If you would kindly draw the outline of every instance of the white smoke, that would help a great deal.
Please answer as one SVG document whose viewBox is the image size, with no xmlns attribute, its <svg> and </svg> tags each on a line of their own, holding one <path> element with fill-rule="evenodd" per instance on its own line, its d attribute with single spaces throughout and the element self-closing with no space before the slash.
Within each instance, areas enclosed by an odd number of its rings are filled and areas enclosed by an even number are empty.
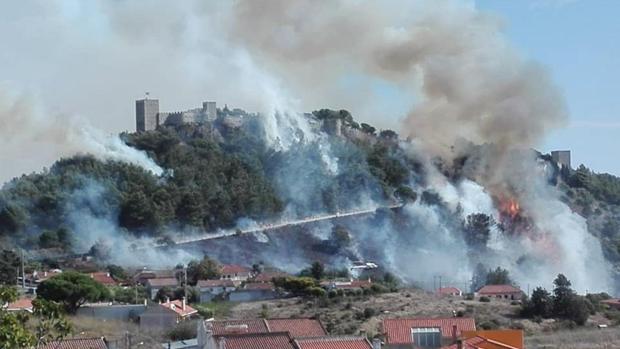
<svg viewBox="0 0 620 349">
<path fill-rule="evenodd" d="M 103 161 L 110 160 L 126 162 L 139 166 L 156 175 L 161 175 L 164 171 L 144 153 L 128 146 L 116 135 L 107 134 L 87 124 L 84 118 L 70 117 L 55 113 L 46 111 L 31 97 L 11 94 L 4 90 L 0 90 L 0 149 L 0 161 L 11 166 L 3 166 L 0 170 L 0 183 L 5 181 L 21 173 L 30 166 L 29 159 L 31 155 L 39 161 L 42 155 L 51 164 L 61 157 L 71 156 L 77 154 L 90 154 Z"/>
</svg>

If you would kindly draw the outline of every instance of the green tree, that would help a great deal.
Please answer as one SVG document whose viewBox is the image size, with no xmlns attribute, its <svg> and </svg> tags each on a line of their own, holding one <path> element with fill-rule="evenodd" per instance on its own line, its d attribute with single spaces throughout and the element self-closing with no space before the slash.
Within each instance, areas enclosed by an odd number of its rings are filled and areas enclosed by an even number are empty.
<svg viewBox="0 0 620 349">
<path fill-rule="evenodd" d="M 474 269 L 472 276 L 471 292 L 475 292 L 477 291 L 486 284 L 488 272 L 487 268 L 481 263 L 477 263 L 476 267 Z"/>
<path fill-rule="evenodd" d="M 20 259 L 17 254 L 10 250 L 4 249 L 0 251 L 0 284 L 14 284 L 17 279 L 17 271 L 20 265 Z"/>
<path fill-rule="evenodd" d="M 219 278 L 221 274 L 221 266 L 215 261 L 211 259 L 207 256 L 204 256 L 202 260 L 198 261 L 194 260 L 189 262 L 187 269 L 188 284 L 192 285 L 196 285 L 198 280 L 215 279 Z"/>
<path fill-rule="evenodd" d="M 487 275 L 486 281 L 486 285 L 497 285 L 512 284 L 512 281 L 509 275 L 509 274 L 508 270 L 498 267 L 494 270 L 490 270 Z"/>
<path fill-rule="evenodd" d="M 45 300 L 54 301 L 60 303 L 68 313 L 75 313 L 80 306 L 87 302 L 94 302 L 109 299 L 110 295 L 108 289 L 88 276 L 77 272 L 67 271 L 42 282 L 37 289 L 38 296 Z"/>
<path fill-rule="evenodd" d="M 321 280 L 324 276 L 325 272 L 325 269 L 323 264 L 317 261 L 316 261 L 311 265 L 310 270 L 310 274 L 313 278 L 317 280 Z"/>
<path fill-rule="evenodd" d="M 528 317 L 539 316 L 543 318 L 547 318 L 551 316 L 553 308 L 553 301 L 551 295 L 548 291 L 541 287 L 538 287 L 533 290 L 531 298 L 523 304 L 523 314 Z"/>
<path fill-rule="evenodd" d="M 553 282 L 555 287 L 553 291 L 554 295 L 553 300 L 553 315 L 562 318 L 568 318 L 570 314 L 571 308 L 571 303 L 573 300 L 575 294 L 571 287 L 571 283 L 564 274 L 559 274 Z"/>
<path fill-rule="evenodd" d="M 488 215 L 481 213 L 468 215 L 464 226 L 465 234 L 465 240 L 468 245 L 474 247 L 484 247 L 486 246 L 490 236 L 490 229 L 493 223 L 493 219 Z"/>
<path fill-rule="evenodd" d="M 33 300 L 33 315 L 31 316 L 23 312 L 15 313 L 7 312 L 0 306 L 0 348 L 20 348 L 39 347 L 53 341 L 60 340 L 69 334 L 71 330 L 70 324 L 64 317 L 62 313 L 61 308 L 58 304 L 40 299 Z M 14 288 L 8 287 L 0 286 L 0 305 L 13 301 L 17 299 L 17 292 Z M 34 325 L 34 332 L 29 326 Z"/>
</svg>

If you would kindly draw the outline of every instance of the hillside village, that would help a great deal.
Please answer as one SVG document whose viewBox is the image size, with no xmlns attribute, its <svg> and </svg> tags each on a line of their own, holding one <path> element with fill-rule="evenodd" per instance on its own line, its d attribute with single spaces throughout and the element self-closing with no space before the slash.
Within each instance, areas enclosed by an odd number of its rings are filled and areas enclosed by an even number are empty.
<svg viewBox="0 0 620 349">
<path fill-rule="evenodd" d="M 371 269 L 355 270 L 331 270 L 317 261 L 296 276 L 261 264 L 250 266 L 220 264 L 206 257 L 186 266 L 165 270 L 142 269 L 133 271 L 114 266 L 94 271 L 95 265 L 83 260 L 79 268 L 93 271 L 53 269 L 31 270 L 19 279 L 19 294 L 1 307 L 2 314 L 22 314 L 37 318 L 41 316 L 42 306 L 36 299 L 59 302 L 65 308 L 70 329 L 61 341 L 50 340 L 42 348 L 130 349 L 142 347 L 220 349 L 231 348 L 246 349 L 265 348 L 288 349 L 321 348 L 339 349 L 420 348 L 523 348 L 530 339 L 545 343 L 540 337 L 578 327 L 599 333 L 601 348 L 620 342 L 617 329 L 620 324 L 620 300 L 600 295 L 587 295 L 592 307 L 581 324 L 558 316 L 532 317 L 524 312 L 535 298 L 512 284 L 487 284 L 472 293 L 450 285 L 440 285 L 433 291 L 402 287 L 392 275 Z M 506 275 L 489 271 L 485 283 L 491 283 Z M 574 343 L 566 343 L 560 348 L 580 348 L 577 338 Z M 527 348 L 552 348 L 532 343 Z M 75 299 L 66 292 L 84 293 Z M 69 280 L 76 288 L 67 285 Z"/>
</svg>

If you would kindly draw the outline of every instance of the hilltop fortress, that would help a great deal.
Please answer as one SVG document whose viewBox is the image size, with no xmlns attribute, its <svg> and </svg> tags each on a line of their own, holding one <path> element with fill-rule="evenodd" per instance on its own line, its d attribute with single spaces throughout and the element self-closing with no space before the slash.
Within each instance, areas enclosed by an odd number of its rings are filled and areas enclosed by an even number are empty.
<svg viewBox="0 0 620 349">
<path fill-rule="evenodd" d="M 150 99 L 148 97 L 136 101 L 136 131 L 141 132 L 154 130 L 160 126 L 176 126 L 184 124 L 193 123 L 203 124 L 209 122 L 213 122 L 217 117 L 217 112 L 216 102 L 207 101 L 203 102 L 202 107 L 178 112 L 159 112 L 159 99 Z"/>
</svg>

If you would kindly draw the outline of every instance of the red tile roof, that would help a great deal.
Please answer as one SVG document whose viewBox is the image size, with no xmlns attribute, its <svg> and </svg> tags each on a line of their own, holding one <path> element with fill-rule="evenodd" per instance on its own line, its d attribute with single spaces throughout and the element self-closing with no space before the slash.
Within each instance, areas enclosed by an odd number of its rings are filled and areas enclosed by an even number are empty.
<svg viewBox="0 0 620 349">
<path fill-rule="evenodd" d="M 461 295 L 462 293 L 463 292 L 459 289 L 455 287 L 442 287 L 444 288 L 439 288 L 437 291 L 438 294 L 443 295 Z"/>
<path fill-rule="evenodd" d="M 175 278 L 154 278 L 152 279 L 148 279 L 146 283 L 150 286 L 153 287 L 177 286 L 179 281 Z"/>
<path fill-rule="evenodd" d="M 228 279 L 224 279 L 220 280 L 200 280 L 197 282 L 197 286 L 201 288 L 212 287 L 235 287 L 235 285 L 233 281 Z"/>
<path fill-rule="evenodd" d="M 462 348 L 465 349 L 479 349 L 479 346 L 487 341 L 483 338 L 481 337 L 473 337 L 462 341 Z M 458 349 L 458 346 L 455 342 L 454 344 L 442 347 L 440 348 L 443 349 Z"/>
<path fill-rule="evenodd" d="M 386 340 L 388 344 L 399 344 L 412 343 L 412 336 L 411 332 L 412 328 L 440 328 L 443 338 L 451 338 L 453 335 L 453 326 L 456 326 L 457 331 L 456 335 L 459 337 L 462 331 L 475 331 L 475 319 L 469 318 L 449 317 L 451 318 L 415 318 L 393 319 L 383 319 L 383 331 L 386 336 Z"/>
<path fill-rule="evenodd" d="M 33 307 L 32 303 L 32 299 L 28 298 L 23 298 L 19 299 L 14 302 L 9 303 L 6 308 L 7 311 L 17 311 L 24 310 L 30 312 L 32 312 Z"/>
<path fill-rule="evenodd" d="M 224 348 L 227 349 L 295 349 L 290 338 L 287 333 L 254 333 L 250 334 L 234 335 L 225 337 L 225 343 Z"/>
<path fill-rule="evenodd" d="M 290 276 L 290 275 L 284 272 L 263 272 L 256 276 L 254 279 L 255 282 L 271 282 L 273 278 L 284 277 Z"/>
<path fill-rule="evenodd" d="M 271 283 L 260 283 L 256 282 L 258 283 L 246 283 L 244 289 L 251 290 L 271 290 L 275 288 L 273 284 Z"/>
<path fill-rule="evenodd" d="M 341 336 L 323 336 L 325 337 L 301 338 L 294 341 L 297 346 L 301 349 L 373 349 L 371 344 L 365 337 Z"/>
<path fill-rule="evenodd" d="M 221 273 L 224 274 L 231 274 L 250 273 L 252 269 L 249 268 L 237 265 L 232 264 L 230 265 L 223 265 L 221 269 Z"/>
<path fill-rule="evenodd" d="M 603 300 L 599 303 L 602 303 L 615 308 L 619 308 L 620 306 L 620 299 L 610 299 L 606 300 Z"/>
<path fill-rule="evenodd" d="M 511 285 L 487 285 L 482 287 L 482 288 L 478 290 L 478 294 L 485 295 L 510 294 L 522 293 L 522 291 L 518 288 Z"/>
<path fill-rule="evenodd" d="M 293 319 L 266 319 L 267 326 L 270 332 L 289 332 L 292 338 L 302 337 L 325 336 L 327 333 L 321 324 L 319 320 L 307 318 L 299 318 Z"/>
<path fill-rule="evenodd" d="M 520 349 L 524 346 L 512 346 L 508 344 L 498 341 L 486 338 L 479 336 L 475 336 L 462 341 L 462 348 L 465 349 L 502 349 Z M 448 346 L 441 347 L 441 349 L 458 349 L 458 345 L 456 343 Z"/>
<path fill-rule="evenodd" d="M 211 321 L 207 321 L 206 325 L 211 327 L 214 336 L 219 336 L 228 334 L 243 333 L 265 333 L 269 332 L 264 320 L 260 319 L 249 319 L 245 320 L 231 320 Z"/>
<path fill-rule="evenodd" d="M 190 306 L 186 304 L 184 310 L 183 307 L 183 301 L 181 300 L 173 300 L 175 301 L 164 302 L 166 303 L 161 303 L 160 306 L 171 310 L 175 312 L 178 316 L 183 317 L 185 317 L 198 313 L 198 311 Z"/>
<path fill-rule="evenodd" d="M 104 285 L 109 286 L 114 286 L 118 284 L 110 275 L 109 273 L 105 272 L 97 272 L 93 273 L 90 273 L 90 277 L 94 279 L 96 281 Z"/>
<path fill-rule="evenodd" d="M 214 336 L 219 336 L 231 334 L 250 333 L 287 332 L 292 338 L 303 337 L 308 337 L 323 336 L 327 334 L 319 320 L 307 318 L 298 318 L 296 319 L 258 319 L 236 320 L 230 320 L 208 321 L 206 324 L 211 326 Z"/>
<path fill-rule="evenodd" d="M 93 338 L 89 339 L 81 338 L 79 339 L 67 339 L 60 341 L 52 342 L 48 344 L 41 347 L 43 349 L 109 349 L 105 342 L 102 338 Z"/>
</svg>

